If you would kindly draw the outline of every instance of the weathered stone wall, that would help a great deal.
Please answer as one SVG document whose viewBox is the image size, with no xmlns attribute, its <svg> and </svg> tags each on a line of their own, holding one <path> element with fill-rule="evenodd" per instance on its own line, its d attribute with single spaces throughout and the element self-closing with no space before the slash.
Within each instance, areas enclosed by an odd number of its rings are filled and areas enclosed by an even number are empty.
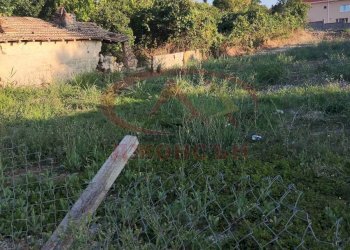
<svg viewBox="0 0 350 250">
<path fill-rule="evenodd" d="M 201 61 L 205 59 L 203 53 L 199 50 L 195 50 L 193 51 L 189 51 L 181 52 L 170 54 L 153 56 L 152 61 L 152 67 L 153 71 L 158 71 L 165 70 L 177 67 L 182 67 L 186 65 L 191 61 Z"/>
<path fill-rule="evenodd" d="M 100 60 L 97 69 L 103 72 L 107 73 L 120 72 L 124 70 L 124 66 L 122 63 L 118 63 L 116 57 L 109 55 L 103 56 L 105 55 L 100 54 Z"/>
<path fill-rule="evenodd" d="M 65 80 L 77 74 L 95 70 L 99 61 L 99 55 L 102 44 L 98 41 L 62 41 L 54 42 L 0 43 L 0 84 L 10 84 L 18 86 L 31 85 L 38 85 L 50 83 L 56 80 Z"/>
<path fill-rule="evenodd" d="M 184 54 L 184 65 L 187 65 L 189 62 L 194 61 L 199 61 L 206 60 L 206 57 L 204 53 L 200 50 L 195 50 L 191 51 L 185 51 Z"/>
<path fill-rule="evenodd" d="M 164 55 L 153 56 L 153 60 L 152 67 L 154 71 L 159 71 L 169 69 L 175 67 L 183 67 L 184 62 L 184 54 L 183 52 L 179 52 L 179 53 L 168 54 Z"/>
</svg>

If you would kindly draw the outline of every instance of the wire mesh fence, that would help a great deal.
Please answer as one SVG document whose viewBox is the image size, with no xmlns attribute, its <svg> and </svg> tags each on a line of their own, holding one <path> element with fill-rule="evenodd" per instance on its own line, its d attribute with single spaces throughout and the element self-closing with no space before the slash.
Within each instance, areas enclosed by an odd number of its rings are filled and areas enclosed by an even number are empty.
<svg viewBox="0 0 350 250">
<path fill-rule="evenodd" d="M 60 221 L 65 215 L 69 206 L 74 202 L 80 191 L 74 188 L 74 176 L 68 176 L 64 171 L 63 167 L 56 164 L 53 158 L 44 158 L 39 152 L 33 153 L 28 152 L 27 146 L 14 146 L 10 138 L 1 140 L 0 155 L 0 182 L 1 186 L 0 199 L 0 249 L 20 249 L 37 248 L 41 246 Z"/>
<path fill-rule="evenodd" d="M 190 170 L 171 175 L 165 178 L 151 176 L 142 178 L 128 187 L 126 191 L 109 199 L 112 199 L 105 203 L 105 210 L 106 218 L 116 218 L 109 220 L 109 227 L 114 229 L 112 236 L 108 238 L 107 245 L 111 244 L 119 248 L 138 248 L 143 245 L 150 248 L 169 249 L 181 249 L 192 248 L 197 249 L 218 248 L 257 249 L 274 248 L 278 249 L 289 248 L 338 248 L 342 244 L 339 234 L 338 227 L 329 234 L 333 236 L 326 240 L 320 239 L 313 228 L 312 221 L 309 214 L 298 206 L 303 193 L 299 191 L 293 185 L 286 185 L 280 176 L 267 178 L 257 181 L 248 176 L 243 177 L 234 183 L 230 182 L 220 170 L 215 170 L 209 177 L 205 172 L 200 164 L 196 164 Z M 339 227 L 340 220 L 336 223 Z"/>
<path fill-rule="evenodd" d="M 291 184 L 286 184 L 280 176 L 257 179 L 249 176 L 238 177 L 229 169 L 209 168 L 200 163 L 180 168 L 178 172 L 146 173 L 140 174 L 128 184 L 117 183 L 86 228 L 81 228 L 71 231 L 76 239 L 74 247 L 86 249 L 128 249 L 143 248 L 147 249 L 222 248 L 277 248 L 340 248 L 344 243 L 339 232 L 340 220 L 326 234 L 314 228 L 310 214 L 301 207 L 302 192 Z M 12 145 L 11 140 L 2 140 L 0 151 L 0 249 L 36 249 L 41 247 L 55 229 L 82 191 L 84 186 L 76 175 L 68 175 L 62 166 L 50 158 L 43 158 L 40 153 L 29 153 L 25 146 Z M 141 164 L 142 160 L 133 158 Z"/>
</svg>

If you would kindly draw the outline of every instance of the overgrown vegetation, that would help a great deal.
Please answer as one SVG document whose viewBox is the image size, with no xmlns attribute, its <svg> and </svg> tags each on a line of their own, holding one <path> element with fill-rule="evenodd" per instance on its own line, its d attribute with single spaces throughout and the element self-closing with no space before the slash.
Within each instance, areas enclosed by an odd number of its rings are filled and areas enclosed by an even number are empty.
<svg viewBox="0 0 350 250">
<path fill-rule="evenodd" d="M 137 134 L 143 148 L 150 148 L 152 152 L 132 158 L 94 220 L 98 227 L 98 234 L 92 235 L 82 232 L 79 243 L 92 245 L 92 241 L 101 243 L 100 247 L 121 248 L 201 248 L 239 246 L 243 248 L 255 248 L 259 246 L 293 248 L 301 244 L 307 248 L 349 248 L 350 216 L 349 212 L 350 174 L 349 142 L 350 134 L 350 92 L 348 70 L 350 59 L 348 42 L 333 42 L 311 47 L 299 48 L 280 54 L 248 56 L 237 58 L 211 60 L 194 68 L 237 76 L 256 90 L 259 98 L 258 107 L 254 105 L 252 97 L 242 86 L 231 81 L 199 74 L 183 75 L 175 78 L 179 87 L 205 117 L 192 118 L 186 108 L 177 99 L 169 99 L 154 116 L 148 115 L 166 83 L 166 76 L 139 82 L 121 92 L 115 100 L 115 112 L 129 122 L 147 128 L 168 131 L 171 135 L 155 136 Z M 77 78 L 73 81 L 39 89 L 6 87 L 0 90 L 0 135 L 1 139 L 0 150 L 0 242 L 10 236 L 18 240 L 30 235 L 26 240 L 33 246 L 41 244 L 34 239 L 50 234 L 75 199 L 125 134 L 133 133 L 114 125 L 100 111 L 101 94 L 124 75 L 88 74 Z M 21 148 L 11 150 L 15 157 L 8 154 L 11 145 L 25 145 L 28 152 L 40 152 L 40 158 L 55 157 L 52 165 L 59 170 L 21 177 L 15 170 L 25 164 Z M 165 151 L 166 145 L 190 146 L 207 145 L 198 152 L 202 157 L 173 153 L 168 158 Z M 247 144 L 248 154 L 228 154 L 227 158 L 217 156 L 216 145 L 229 152 L 235 144 L 240 151 Z M 235 127 L 220 113 L 228 103 L 237 107 L 233 113 L 237 120 Z M 284 185 L 273 185 L 263 178 L 281 176 Z M 252 134 L 262 135 L 263 140 L 254 143 L 251 139 Z M 291 192 L 291 183 L 304 195 Z M 35 161 L 34 155 L 27 155 L 27 162 Z M 278 238 L 268 228 L 280 233 Z M 310 232 L 310 221 L 316 237 Z M 14 177 L 18 178 L 16 182 L 8 182 Z M 242 176 L 251 176 L 248 180 L 243 180 Z M 283 196 L 287 190 L 292 196 Z"/>
<path fill-rule="evenodd" d="M 74 12 L 77 16 L 78 20 L 95 22 L 111 31 L 124 33 L 128 35 L 132 43 L 135 41 L 135 48 L 153 50 L 165 47 L 172 51 L 197 48 L 209 50 L 227 46 L 260 47 L 266 40 L 290 35 L 296 29 L 304 27 L 308 5 L 301 0 L 281 0 L 271 11 L 260 5 L 258 1 L 240 1 L 234 0 L 214 1 L 214 6 L 205 3 L 201 3 L 191 0 L 152 0 L 134 1 L 122 0 L 118 1 L 108 0 L 95 1 L 91 0 L 82 0 L 68 1 L 64 0 L 36 1 L 26 0 L 18 1 L 0 0 L 0 13 L 7 15 L 34 16 L 49 20 L 58 6 L 65 6 L 69 12 Z M 111 50 L 118 51 L 118 47 Z"/>
<path fill-rule="evenodd" d="M 286 37 L 292 32 L 305 24 L 305 18 L 307 14 L 307 7 L 304 3 L 299 5 L 296 5 L 281 7 L 281 10 L 275 11 L 271 13 L 268 9 L 260 6 L 252 7 L 245 13 L 227 13 L 223 18 L 219 26 L 219 30 L 221 30 L 229 36 L 226 41 L 230 46 L 238 45 L 255 48 L 265 43 L 269 39 L 281 38 Z"/>
</svg>

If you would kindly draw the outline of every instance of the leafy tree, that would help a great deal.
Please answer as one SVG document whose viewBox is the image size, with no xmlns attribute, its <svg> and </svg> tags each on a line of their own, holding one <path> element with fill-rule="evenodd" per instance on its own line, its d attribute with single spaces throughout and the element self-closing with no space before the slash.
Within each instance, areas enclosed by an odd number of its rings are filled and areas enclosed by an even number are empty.
<svg viewBox="0 0 350 250">
<path fill-rule="evenodd" d="M 131 27 L 133 30 L 136 37 L 136 42 L 141 43 L 146 46 L 156 47 L 157 45 L 166 43 L 171 37 L 178 37 L 180 36 L 191 28 L 192 24 L 190 19 L 191 7 L 194 3 L 189 0 L 155 0 L 154 4 L 149 8 L 142 9 L 134 14 L 131 19 Z"/>
<path fill-rule="evenodd" d="M 37 17 L 45 3 L 45 0 L 18 0 L 13 3 L 13 14 L 19 16 L 32 16 Z"/>
<path fill-rule="evenodd" d="M 306 22 L 308 11 L 308 10 L 310 6 L 302 0 L 279 0 L 277 4 L 272 7 L 272 13 L 287 14 L 297 17 L 303 22 Z"/>
<path fill-rule="evenodd" d="M 152 7 L 154 3 L 155 0 L 129 0 L 129 2 L 131 9 L 133 12 L 148 8 Z"/>
<path fill-rule="evenodd" d="M 0 16 L 7 16 L 12 14 L 15 7 L 12 1 L 10 0 L 0 0 Z"/>
<path fill-rule="evenodd" d="M 232 12 L 243 12 L 247 11 L 247 10 L 252 3 L 257 3 L 257 1 L 247 0 L 214 0 L 213 3 L 213 5 L 221 10 Z"/>
<path fill-rule="evenodd" d="M 239 45 L 251 47 L 257 47 L 261 45 L 271 35 L 271 31 L 273 27 L 272 20 L 273 22 L 272 16 L 268 12 L 266 8 L 262 7 L 250 9 L 247 13 L 232 16 L 232 25 L 232 29 L 229 35 L 229 43 L 233 45 Z"/>
<path fill-rule="evenodd" d="M 132 11 L 131 1 L 127 0 L 117 0 L 119 1 L 111 0 L 100 0 L 95 6 L 90 16 L 90 21 L 93 21 L 107 30 L 118 33 L 122 33 L 128 35 L 131 45 L 134 41 L 133 31 L 129 26 L 130 22 L 130 18 Z M 120 44 L 104 44 L 102 49 L 104 53 L 110 53 L 117 57 L 121 60 L 122 51 Z"/>
<path fill-rule="evenodd" d="M 128 0 L 121 0 L 117 1 L 111 0 L 100 0 L 98 4 L 97 3 L 92 14 L 91 12 L 90 20 L 95 22 L 99 25 L 110 31 L 115 32 L 127 34 L 133 41 L 133 34 L 132 30 L 129 26 L 130 20 L 129 16 L 131 15 L 131 8 L 130 4 Z"/>
<path fill-rule="evenodd" d="M 147 48 L 155 48 L 167 44 L 172 45 L 178 49 L 196 48 L 208 48 L 218 42 L 219 36 L 217 29 L 217 24 L 221 17 L 219 10 L 213 6 L 194 2 L 190 0 L 156 0 L 152 6 L 135 12 L 131 19 L 131 26 L 135 35 L 137 44 Z"/>
<path fill-rule="evenodd" d="M 221 13 L 214 7 L 209 5 L 203 4 L 195 4 L 191 9 L 190 20 L 191 18 L 191 29 L 187 31 L 185 35 L 177 38 L 178 42 L 177 43 L 181 42 L 184 43 L 181 47 L 186 48 L 197 48 L 208 49 L 212 47 L 218 47 L 221 40 L 221 36 L 219 35 L 217 27 L 218 23 L 221 18 Z"/>
<path fill-rule="evenodd" d="M 67 12 L 74 13 L 76 16 L 78 20 L 85 21 L 90 21 L 91 19 L 92 14 L 95 10 L 95 2 L 100 2 L 102 1 L 88 0 L 58 0 L 56 4 L 57 8 L 59 6 L 63 6 L 66 8 Z"/>
<path fill-rule="evenodd" d="M 9 0 L 0 0 L 0 13 L 10 15 L 39 17 L 45 19 L 51 19 L 52 15 L 56 10 L 60 6 L 64 6 L 68 12 L 72 12 L 77 15 L 78 20 L 86 21 L 90 20 L 91 14 L 94 10 L 95 0 L 19 0 L 15 1 Z"/>
<path fill-rule="evenodd" d="M 59 6 L 59 1 L 57 0 L 46 0 L 44 5 L 41 10 L 39 14 L 39 17 L 43 19 L 50 20 L 55 12 Z"/>
<path fill-rule="evenodd" d="M 242 12 L 238 13 L 234 12 L 226 12 L 222 17 L 218 24 L 218 31 L 221 33 L 227 34 L 231 33 L 233 29 L 238 18 L 239 17 L 243 15 L 247 15 L 247 19 L 251 21 L 255 19 L 253 18 L 256 17 L 256 14 L 258 10 L 259 10 L 267 15 L 269 14 L 268 11 L 268 7 L 257 4 L 252 4 L 247 12 Z"/>
</svg>

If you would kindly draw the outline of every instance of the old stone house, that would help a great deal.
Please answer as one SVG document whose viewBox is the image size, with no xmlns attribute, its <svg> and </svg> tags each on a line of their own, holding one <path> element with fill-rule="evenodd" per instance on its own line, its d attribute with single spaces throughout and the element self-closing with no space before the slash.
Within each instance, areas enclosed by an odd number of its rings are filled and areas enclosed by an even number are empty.
<svg viewBox="0 0 350 250">
<path fill-rule="evenodd" d="M 50 83 L 56 80 L 64 80 L 73 76 L 81 73 L 95 70 L 99 62 L 102 43 L 121 43 L 124 51 L 124 66 L 128 68 L 136 68 L 137 61 L 128 44 L 128 37 L 124 35 L 110 32 L 105 30 L 93 23 L 85 22 L 77 22 L 74 15 L 67 13 L 64 8 L 60 8 L 55 15 L 52 22 L 47 22 L 40 19 L 29 17 L 0 17 L 0 84 L 4 85 L 9 84 L 20 86 L 27 85 L 38 85 Z"/>
</svg>

